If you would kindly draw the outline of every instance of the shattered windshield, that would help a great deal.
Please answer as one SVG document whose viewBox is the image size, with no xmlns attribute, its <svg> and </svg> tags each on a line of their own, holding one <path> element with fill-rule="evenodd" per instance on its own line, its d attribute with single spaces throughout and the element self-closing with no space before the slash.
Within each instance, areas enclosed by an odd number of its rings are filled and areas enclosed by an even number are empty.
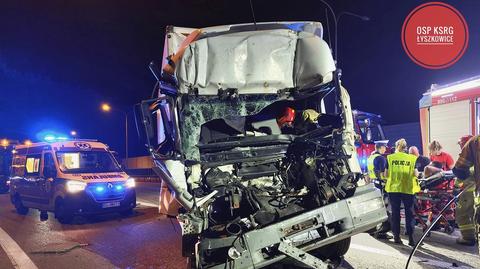
<svg viewBox="0 0 480 269">
<path fill-rule="evenodd" d="M 183 109 L 181 112 L 182 117 L 180 121 L 181 127 L 182 150 L 185 154 L 186 159 L 195 160 L 199 160 L 199 152 L 196 146 L 199 142 L 200 130 L 200 126 L 204 123 L 213 119 L 249 115 L 257 113 L 265 107 L 280 98 L 275 94 L 258 94 L 256 95 L 241 95 L 240 97 L 230 100 L 225 100 L 217 96 L 198 96 L 193 98 L 189 98 L 183 105 Z"/>
<path fill-rule="evenodd" d="M 217 96 L 185 96 L 180 107 L 180 126 L 182 149 L 186 159 L 191 160 L 199 160 L 200 156 L 197 144 L 203 139 L 205 143 L 205 137 L 201 137 L 202 124 L 217 119 L 221 119 L 236 130 L 232 135 L 243 133 L 242 128 L 238 128 L 237 124 L 243 125 L 241 117 L 255 115 L 256 122 L 273 120 L 275 123 L 273 127 L 277 126 L 276 118 L 286 107 L 290 106 L 295 109 L 301 111 L 301 107 L 306 108 L 313 108 L 320 112 L 320 103 L 323 99 L 326 108 L 329 104 L 328 97 L 333 100 L 334 96 L 329 85 L 323 85 L 322 87 L 314 89 L 310 89 L 308 94 L 302 95 L 296 95 L 292 98 L 275 94 L 259 94 L 241 95 L 235 98 L 228 98 Z M 225 127 L 221 130 L 217 130 L 219 125 L 216 127 L 210 128 L 209 132 L 226 132 Z"/>
<path fill-rule="evenodd" d="M 56 153 L 59 166 L 62 172 L 67 173 L 81 173 L 120 172 L 121 170 L 119 166 L 110 153 L 105 151 L 89 151 L 75 152 L 58 152 Z"/>
</svg>

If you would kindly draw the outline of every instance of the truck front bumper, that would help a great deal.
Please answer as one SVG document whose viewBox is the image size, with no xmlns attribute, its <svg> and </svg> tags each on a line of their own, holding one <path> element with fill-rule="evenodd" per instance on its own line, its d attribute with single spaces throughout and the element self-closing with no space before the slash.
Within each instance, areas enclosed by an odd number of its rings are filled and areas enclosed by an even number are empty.
<svg viewBox="0 0 480 269">
<path fill-rule="evenodd" d="M 304 251 L 310 251 L 318 248 L 350 237 L 356 234 L 372 229 L 387 219 L 386 209 L 380 191 L 370 184 L 365 186 L 358 187 L 354 196 L 319 208 L 263 228 L 250 231 L 240 236 L 232 236 L 225 238 L 202 238 L 197 247 L 197 261 L 201 262 L 208 253 L 221 248 L 228 249 L 237 256 L 234 262 L 236 268 L 261 268 L 278 262 L 287 256 L 275 250 L 281 242 L 287 241 L 292 242 L 297 247 Z M 225 268 L 225 264 L 219 264 L 211 268 Z"/>
</svg>

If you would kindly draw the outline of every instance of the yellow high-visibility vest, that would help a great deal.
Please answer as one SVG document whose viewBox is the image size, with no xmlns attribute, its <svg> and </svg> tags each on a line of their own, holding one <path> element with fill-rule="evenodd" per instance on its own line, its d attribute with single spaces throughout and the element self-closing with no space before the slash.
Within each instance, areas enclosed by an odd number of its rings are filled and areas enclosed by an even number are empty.
<svg viewBox="0 0 480 269">
<path fill-rule="evenodd" d="M 381 156 L 381 155 L 375 152 L 374 153 L 370 155 L 370 156 L 367 160 L 367 165 L 368 175 L 370 179 L 376 179 L 376 176 L 374 170 L 374 159 L 379 156 Z"/>
<path fill-rule="evenodd" d="M 419 185 L 415 176 L 415 164 L 417 157 L 413 155 L 402 152 L 397 152 L 387 156 L 388 166 L 388 179 L 385 188 L 386 192 L 397 193 L 414 194 L 420 191 Z"/>
</svg>

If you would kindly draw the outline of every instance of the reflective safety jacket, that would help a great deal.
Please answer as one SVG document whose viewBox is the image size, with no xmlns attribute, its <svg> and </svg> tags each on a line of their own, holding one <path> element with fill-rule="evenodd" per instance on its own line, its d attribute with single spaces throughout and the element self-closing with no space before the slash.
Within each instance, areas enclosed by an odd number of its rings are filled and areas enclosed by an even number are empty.
<svg viewBox="0 0 480 269">
<path fill-rule="evenodd" d="M 376 179 L 376 175 L 374 169 L 374 161 L 376 157 L 381 156 L 379 153 L 375 152 L 370 155 L 371 156 L 367 159 L 367 163 L 368 175 L 370 179 Z"/>
<path fill-rule="evenodd" d="M 388 179 L 385 188 L 386 192 L 412 194 L 419 192 L 420 190 L 417 180 L 415 176 L 415 165 L 417 157 L 413 155 L 407 153 L 401 152 L 397 152 L 387 156 L 388 166 Z"/>
</svg>

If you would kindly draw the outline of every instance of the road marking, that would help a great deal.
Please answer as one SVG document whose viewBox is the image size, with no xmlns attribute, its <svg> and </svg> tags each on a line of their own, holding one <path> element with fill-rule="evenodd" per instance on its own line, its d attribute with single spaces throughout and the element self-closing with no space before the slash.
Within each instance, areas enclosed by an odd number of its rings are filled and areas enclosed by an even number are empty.
<svg viewBox="0 0 480 269">
<path fill-rule="evenodd" d="M 0 244 L 6 253 L 12 264 L 16 269 L 38 269 L 37 267 L 24 251 L 20 247 L 1 227 L 0 229 Z"/>
<path fill-rule="evenodd" d="M 374 248 L 362 245 L 354 244 L 353 243 L 349 245 L 351 248 L 367 252 L 381 254 L 381 255 L 390 256 L 404 257 L 406 255 L 404 255 L 399 251 L 389 251 L 381 249 Z"/>
<path fill-rule="evenodd" d="M 150 207 L 154 207 L 158 208 L 159 206 L 156 204 L 151 203 L 147 202 L 145 202 L 137 201 L 137 203 L 143 206 Z"/>
</svg>

